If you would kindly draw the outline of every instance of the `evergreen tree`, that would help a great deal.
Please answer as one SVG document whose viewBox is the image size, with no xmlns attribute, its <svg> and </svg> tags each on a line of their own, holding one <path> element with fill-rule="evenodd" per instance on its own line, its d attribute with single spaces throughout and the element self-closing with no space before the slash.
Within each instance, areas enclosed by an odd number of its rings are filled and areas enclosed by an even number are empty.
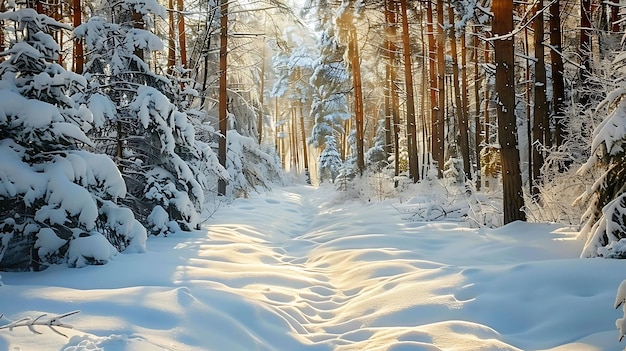
<svg viewBox="0 0 626 351">
<path fill-rule="evenodd" d="M 318 173 L 319 181 L 322 182 L 326 179 L 328 179 L 333 183 L 334 183 L 341 170 L 342 165 L 342 161 L 337 146 L 336 138 L 332 135 L 327 135 L 325 138 L 325 147 L 319 157 L 319 169 Z"/>
<path fill-rule="evenodd" d="M 316 147 L 323 147 L 326 136 L 344 133 L 343 126 L 346 120 L 350 118 L 346 96 L 346 92 L 350 90 L 350 83 L 343 59 L 345 48 L 338 43 L 334 34 L 334 29 L 322 17 L 318 23 L 318 29 L 322 30 L 318 43 L 320 50 L 319 57 L 313 63 L 313 73 L 310 80 L 310 84 L 314 87 L 311 114 L 314 123 L 309 142 Z"/>
<path fill-rule="evenodd" d="M 85 69 L 89 82 L 89 88 L 83 99 L 97 114 L 97 128 L 90 133 L 97 141 L 98 148 L 114 158 L 126 182 L 131 196 L 123 202 L 131 207 L 142 223 L 154 234 L 166 233 L 181 228 L 186 230 L 197 227 L 204 202 L 204 188 L 210 185 L 208 179 L 217 179 L 225 176 L 210 148 L 195 140 L 195 130 L 187 114 L 179 110 L 170 100 L 177 96 L 176 89 L 168 79 L 152 72 L 143 58 L 145 53 L 163 48 L 160 39 L 142 26 L 151 24 L 152 15 L 165 16 L 165 9 L 154 0 L 137 0 L 113 1 L 105 0 L 102 5 L 107 17 L 93 17 L 75 30 L 76 37 L 84 38 L 89 54 Z"/>
<path fill-rule="evenodd" d="M 87 83 L 82 76 L 66 71 L 54 61 L 58 58 L 59 48 L 51 34 L 68 27 L 32 9 L 22 9 L 0 13 L 0 21 L 14 24 L 6 29 L 14 32 L 16 40 L 9 49 L 1 54 L 5 59 L 0 65 L 0 201 L 0 268 L 17 270 L 40 269 L 50 264 L 64 262 L 74 266 L 105 263 L 119 250 L 144 251 L 146 231 L 135 219 L 131 211 L 116 204 L 126 196 L 125 185 L 113 162 L 108 157 L 81 150 L 84 145 L 93 145 L 82 129 L 90 127 L 93 116 L 85 106 L 77 104 L 72 98 L 86 87 Z"/>
<path fill-rule="evenodd" d="M 613 65 L 618 77 L 615 81 L 616 88 L 599 104 L 596 110 L 600 113 L 607 112 L 605 120 L 595 129 L 591 148 L 592 154 L 585 165 L 579 169 L 579 173 L 590 172 L 598 168 L 605 170 L 600 177 L 579 199 L 589 201 L 589 207 L 583 216 L 585 222 L 580 234 L 587 241 L 582 254 L 583 257 L 597 257 L 626 258 L 626 130 L 626 84 L 624 79 L 626 71 L 626 55 L 622 53 L 614 60 Z"/>
</svg>

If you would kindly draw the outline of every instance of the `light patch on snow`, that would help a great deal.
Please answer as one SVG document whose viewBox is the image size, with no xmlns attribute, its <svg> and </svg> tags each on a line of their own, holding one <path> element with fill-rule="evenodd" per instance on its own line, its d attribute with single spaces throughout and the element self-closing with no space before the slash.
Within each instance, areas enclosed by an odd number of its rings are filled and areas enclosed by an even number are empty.
<svg viewBox="0 0 626 351">
<path fill-rule="evenodd" d="M 75 328 L 63 331 L 68 339 L 43 328 L 37 336 L 22 328 L 0 333 L 0 349 L 39 350 L 42 345 L 53 350 L 158 350 L 162 349 L 199 350 L 484 350 L 605 351 L 621 349 L 615 322 L 622 314 L 611 307 L 619 284 L 623 279 L 623 260 L 579 259 L 583 243 L 575 239 L 576 232 L 554 225 L 516 222 L 498 229 L 474 229 L 457 222 L 406 222 L 395 208 L 398 200 L 364 203 L 342 199 L 330 185 L 317 188 L 300 186 L 273 190 L 267 194 L 238 199 L 220 210 L 199 232 L 180 232 L 167 237 L 151 237 L 143 255 L 119 255 L 105 266 L 88 266 L 78 270 L 56 265 L 40 273 L 3 273 L 0 291 L 12 299 L 0 299 L 0 311 L 5 315 L 0 324 L 41 313 L 57 314 L 79 309 L 81 313 L 65 320 Z M 94 234 L 76 239 L 72 257 L 107 259 L 115 252 L 106 250 L 105 239 Z M 621 287 L 616 304 L 626 299 Z M 82 250 L 99 246 L 103 251 Z M 154 221 L 162 217 L 156 209 Z M 102 241 L 95 246 L 90 240 Z"/>
</svg>

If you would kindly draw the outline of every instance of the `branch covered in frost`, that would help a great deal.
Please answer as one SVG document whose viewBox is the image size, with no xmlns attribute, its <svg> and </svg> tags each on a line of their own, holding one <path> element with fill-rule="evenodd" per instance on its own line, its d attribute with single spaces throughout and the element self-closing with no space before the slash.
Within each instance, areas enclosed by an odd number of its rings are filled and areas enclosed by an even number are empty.
<svg viewBox="0 0 626 351">
<path fill-rule="evenodd" d="M 626 279 L 619 285 L 614 306 L 617 310 L 621 305 L 624 313 L 624 317 L 616 320 L 616 326 L 619 331 L 619 341 L 621 342 L 624 336 L 626 336 L 626 303 L 625 305 L 626 299 Z"/>
<path fill-rule="evenodd" d="M 12 330 L 17 327 L 26 327 L 32 332 L 36 334 L 42 334 L 38 331 L 33 326 L 47 326 L 54 332 L 62 336 L 66 337 L 68 336 L 55 329 L 55 327 L 67 328 L 69 329 L 73 328 L 72 326 L 64 323 L 60 320 L 66 317 L 77 314 L 81 311 L 77 310 L 70 312 L 64 314 L 53 316 L 47 319 L 43 319 L 48 315 L 44 313 L 40 315 L 35 318 L 27 317 L 0 326 L 0 330 L 7 329 L 11 331 Z M 0 319 L 4 316 L 0 313 Z"/>
</svg>

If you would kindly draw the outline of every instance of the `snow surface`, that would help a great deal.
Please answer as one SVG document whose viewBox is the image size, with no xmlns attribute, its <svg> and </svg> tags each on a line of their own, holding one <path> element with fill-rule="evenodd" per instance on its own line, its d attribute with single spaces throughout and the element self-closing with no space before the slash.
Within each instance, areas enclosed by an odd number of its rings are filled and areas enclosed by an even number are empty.
<svg viewBox="0 0 626 351">
<path fill-rule="evenodd" d="M 38 323 L 75 310 L 82 311 L 60 320 L 74 328 L 44 326 L 20 327 L 0 329 L 0 350 L 326 350 L 622 350 L 615 322 L 623 313 L 613 308 L 619 285 L 625 277 L 625 260 L 579 259 L 583 243 L 575 239 L 576 233 L 554 225 L 517 222 L 498 229 L 472 229 L 453 222 L 408 222 L 404 218 L 398 200 L 367 203 L 347 201 L 328 184 L 318 188 L 302 186 L 276 189 L 268 194 L 239 199 L 221 207 L 200 231 L 150 238 L 144 254 L 119 254 L 106 265 L 71 269 L 62 264 L 37 273 L 2 273 L 0 288 L 0 325 L 45 314 Z"/>
</svg>

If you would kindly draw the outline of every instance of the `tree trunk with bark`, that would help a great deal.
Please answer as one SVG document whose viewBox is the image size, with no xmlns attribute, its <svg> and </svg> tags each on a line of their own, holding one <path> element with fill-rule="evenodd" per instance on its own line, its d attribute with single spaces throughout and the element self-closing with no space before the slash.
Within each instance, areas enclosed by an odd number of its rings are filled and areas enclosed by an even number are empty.
<svg viewBox="0 0 626 351">
<path fill-rule="evenodd" d="M 469 152 L 469 145 L 468 132 L 467 117 L 463 101 L 462 94 L 465 94 L 461 91 L 460 82 L 460 71 L 458 61 L 458 55 L 456 34 L 454 20 L 454 11 L 451 0 L 449 1 L 448 8 L 448 19 L 450 24 L 449 37 L 451 51 L 454 95 L 454 100 L 456 107 L 456 121 L 458 125 L 458 141 L 459 149 L 463 162 L 463 169 L 466 179 L 471 179 Z"/>
<path fill-rule="evenodd" d="M 411 49 L 409 38 L 409 30 L 408 21 L 406 0 L 400 0 L 400 4 L 402 15 L 403 39 L 404 66 L 405 70 L 405 88 L 406 92 L 407 134 L 408 145 L 409 165 L 409 177 L 416 183 L 419 179 L 419 167 L 417 145 L 417 134 L 413 83 Z"/>
<path fill-rule="evenodd" d="M 185 24 L 184 9 L 184 5 L 183 0 L 177 0 L 178 12 L 178 35 L 180 51 L 181 67 L 187 67 L 187 59 L 186 36 Z"/>
<path fill-rule="evenodd" d="M 480 119 L 481 117 L 481 110 L 480 87 L 479 81 L 480 77 L 479 72 L 479 66 L 478 51 L 479 43 L 478 30 L 477 26 L 473 26 L 473 51 L 474 69 L 474 89 L 475 111 L 474 125 L 475 131 L 475 148 L 476 170 L 477 178 L 475 182 L 477 191 L 481 189 L 481 161 L 480 157 L 481 153 L 481 145 L 483 141 L 481 136 L 482 132 L 482 127 Z"/>
<path fill-rule="evenodd" d="M 220 5 L 220 23 L 221 27 L 220 34 L 220 51 L 219 66 L 220 70 L 219 81 L 219 112 L 218 112 L 220 136 L 218 146 L 218 159 L 220 164 L 226 169 L 227 143 L 227 100 L 227 76 L 228 32 L 228 4 L 229 0 L 221 0 Z M 221 178 L 218 181 L 218 195 L 222 196 L 226 196 L 226 180 Z"/>
<path fill-rule="evenodd" d="M 74 38 L 74 57 L 73 61 L 74 65 L 74 72 L 79 74 L 83 74 L 84 64 L 84 43 L 82 38 Z M 73 24 L 75 28 L 82 24 L 82 7 L 81 0 L 73 0 L 72 5 L 72 10 Z M 2 10 L 0 7 L 0 11 Z"/>
<path fill-rule="evenodd" d="M 431 156 L 432 160 L 439 160 L 436 156 L 438 154 L 439 146 L 439 140 L 437 137 L 437 130 L 439 115 L 439 110 L 437 96 L 437 73 L 435 61 L 436 59 L 436 47 L 435 34 L 433 28 L 433 10 L 431 1 L 427 1 L 427 24 L 429 73 L 429 88 L 431 128 L 430 135 L 431 140 L 430 145 Z"/>
<path fill-rule="evenodd" d="M 580 31 L 579 54 L 581 58 L 580 67 L 580 86 L 587 90 L 590 82 L 591 68 L 591 54 L 592 44 L 591 29 L 591 18 L 592 14 L 591 5 L 591 0 L 581 0 L 581 14 Z M 587 107 L 591 101 L 590 100 L 589 92 L 581 91 L 579 98 L 579 102 L 583 107 Z"/>
<path fill-rule="evenodd" d="M 550 52 L 552 79 L 553 101 L 553 108 L 555 131 L 555 142 L 558 147 L 564 143 L 566 125 L 565 108 L 565 97 L 564 68 L 562 54 L 561 22 L 560 15 L 560 4 L 559 0 L 553 0 L 550 5 L 549 11 L 550 11 L 549 29 L 550 35 L 550 45 L 552 49 Z"/>
<path fill-rule="evenodd" d="M 514 42 L 513 33 L 513 0 L 494 0 L 492 6 L 494 17 L 492 27 L 494 36 L 499 37 L 494 40 L 496 71 L 496 90 L 498 106 L 497 110 L 498 118 L 498 132 L 501 149 L 501 157 L 503 192 L 504 214 L 504 224 L 519 220 L 525 220 L 525 215 L 522 209 L 524 205 L 522 193 L 522 184 L 519 160 L 519 152 L 516 135 L 517 130 L 515 112 Z"/>
<path fill-rule="evenodd" d="M 361 175 L 365 169 L 364 154 L 364 117 L 360 61 L 357 33 L 352 14 L 347 16 L 345 24 L 348 26 L 348 39 L 349 47 L 348 47 L 350 63 L 352 73 L 354 94 L 355 126 L 356 131 L 357 163 L 357 168 Z"/>
<path fill-rule="evenodd" d="M 535 7 L 534 34 L 535 58 L 535 68 L 534 101 L 533 120 L 533 148 L 532 163 L 533 175 L 532 179 L 533 183 L 532 190 L 532 195 L 538 195 L 539 191 L 538 186 L 541 181 L 541 169 L 543 165 L 543 147 L 550 147 L 549 136 L 549 129 L 547 109 L 546 84 L 547 83 L 546 76 L 544 51 L 543 42 L 544 31 L 543 8 L 543 0 L 537 0 Z"/>
<path fill-rule="evenodd" d="M 436 158 L 438 166 L 438 177 L 443 178 L 443 173 L 445 158 L 444 146 L 445 132 L 445 101 L 446 97 L 445 92 L 445 80 L 446 66 L 445 53 L 444 10 L 444 0 L 437 0 L 437 20 L 438 24 L 437 29 L 437 38 L 436 42 L 437 46 L 437 69 L 438 92 L 437 115 L 437 119 L 435 129 L 433 132 L 433 137 L 437 139 L 436 143 L 437 149 L 433 156 Z"/>
<path fill-rule="evenodd" d="M 168 7 L 169 11 L 168 16 L 168 49 L 167 72 L 170 76 L 171 75 L 176 64 L 176 58 L 175 37 L 176 35 L 175 31 L 174 8 L 174 4 L 173 0 L 169 0 Z"/>
</svg>

